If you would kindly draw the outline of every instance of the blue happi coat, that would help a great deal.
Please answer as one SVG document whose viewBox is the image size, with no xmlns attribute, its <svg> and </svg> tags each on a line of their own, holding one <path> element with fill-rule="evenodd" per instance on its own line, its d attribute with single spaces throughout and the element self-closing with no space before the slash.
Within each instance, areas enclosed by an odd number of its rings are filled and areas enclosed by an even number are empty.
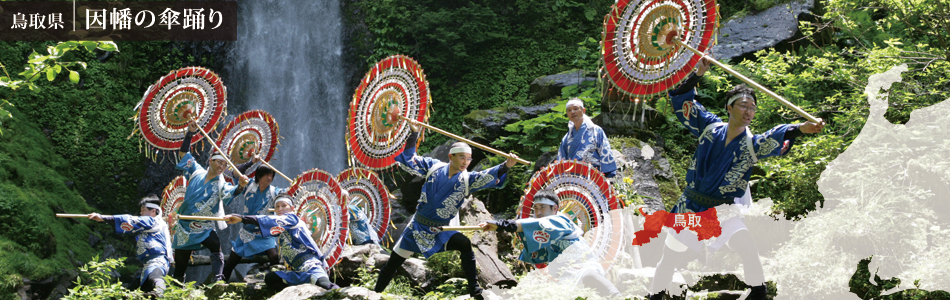
<svg viewBox="0 0 950 300">
<path fill-rule="evenodd" d="M 695 90 L 691 89 L 683 94 L 671 96 L 677 118 L 691 133 L 699 138 L 699 144 L 686 173 L 687 191 L 682 194 L 671 213 L 702 212 L 710 207 L 698 204 L 697 195 L 733 201 L 735 197 L 742 197 L 748 184 L 756 158 L 762 158 L 781 155 L 786 133 L 790 128 L 788 124 L 779 125 L 761 134 L 750 134 L 749 129 L 726 144 L 728 126 L 718 116 L 707 111 L 699 102 L 695 101 Z M 789 145 L 793 145 L 795 140 L 791 138 Z M 697 193 L 689 193 L 689 189 Z"/>
<path fill-rule="evenodd" d="M 583 233 L 567 216 L 562 213 L 541 218 L 529 218 L 517 220 L 522 226 L 523 231 L 517 233 L 524 243 L 524 247 L 518 259 L 529 263 L 536 264 L 549 263 L 559 256 L 562 252 L 573 244 L 579 242 L 583 242 Z"/>
<path fill-rule="evenodd" d="M 353 245 L 359 245 L 371 243 L 379 245 L 379 238 L 376 231 L 371 225 L 368 218 L 361 208 L 355 205 L 348 205 L 349 217 L 349 233 Z"/>
<path fill-rule="evenodd" d="M 205 183 L 207 172 L 189 152 L 185 154 L 176 166 L 177 169 L 183 170 L 187 180 L 187 186 L 183 202 L 176 213 L 180 215 L 211 216 L 224 217 L 224 206 L 229 204 L 234 195 L 239 194 L 242 190 L 238 186 L 226 182 L 221 174 Z M 202 248 L 201 242 L 205 240 L 213 230 L 226 228 L 225 222 L 181 220 L 177 221 L 172 245 L 174 249 L 191 250 L 197 250 Z"/>
<path fill-rule="evenodd" d="M 135 233 L 136 245 L 135 253 L 137 257 L 145 266 L 140 278 L 140 284 L 144 283 L 145 279 L 153 272 L 160 272 L 163 276 L 167 274 L 170 264 L 173 260 L 168 226 L 166 222 L 160 218 L 144 216 L 114 215 L 114 223 L 116 232 L 120 234 L 129 233 Z"/>
<path fill-rule="evenodd" d="M 598 169 L 609 177 L 613 177 L 613 173 L 617 168 L 616 161 L 612 154 L 610 145 L 606 135 L 602 128 L 593 123 L 589 117 L 584 116 L 584 121 L 581 125 L 580 129 L 576 129 L 573 122 L 569 120 L 568 127 L 568 132 L 563 138 L 558 151 L 558 160 L 577 160 L 589 163 Z"/>
<path fill-rule="evenodd" d="M 244 224 L 239 231 L 239 235 L 238 239 L 231 241 L 233 251 L 242 257 L 250 257 L 261 253 L 269 249 L 276 247 L 276 239 L 273 237 L 264 237 L 261 233 L 260 226 L 252 224 Z M 242 214 L 247 215 L 265 215 L 269 214 L 269 209 L 274 208 L 274 202 L 276 195 L 286 190 L 286 188 L 278 188 L 270 184 L 267 189 L 261 192 L 257 183 L 252 178 L 244 193 L 245 200 Z"/>
<path fill-rule="evenodd" d="M 456 217 L 460 208 L 468 194 L 483 189 L 501 187 L 504 183 L 507 173 L 499 178 L 498 173 L 500 165 L 479 172 L 470 172 L 463 170 L 449 177 L 449 165 L 436 159 L 416 155 L 415 143 L 408 143 L 403 153 L 395 158 L 402 168 L 411 174 L 422 177 L 429 175 L 422 187 L 421 195 L 417 205 L 417 210 L 411 222 L 403 232 L 398 244 L 400 248 L 417 253 L 421 253 L 427 258 L 436 253 L 442 251 L 447 240 L 458 231 L 442 231 L 435 227 L 449 225 L 450 220 Z M 467 186 L 462 183 L 467 181 Z"/>
<path fill-rule="evenodd" d="M 577 284 L 584 273 L 591 271 L 604 275 L 605 273 L 594 254 L 593 250 L 583 236 L 583 231 L 564 214 L 559 212 L 555 215 L 539 218 L 528 218 L 518 220 L 522 228 L 522 232 L 518 232 L 518 236 L 523 242 L 524 247 L 518 259 L 533 264 L 550 264 L 548 273 L 556 277 L 558 282 L 566 284 Z"/>
<path fill-rule="evenodd" d="M 320 277 L 328 277 L 327 270 L 328 266 L 323 255 L 314 241 L 306 223 L 291 212 L 280 216 L 262 215 L 255 216 L 259 224 L 264 237 L 277 237 L 279 255 L 286 264 L 290 266 L 290 271 L 280 271 L 274 272 L 290 285 L 297 285 L 307 283 L 315 284 Z"/>
</svg>

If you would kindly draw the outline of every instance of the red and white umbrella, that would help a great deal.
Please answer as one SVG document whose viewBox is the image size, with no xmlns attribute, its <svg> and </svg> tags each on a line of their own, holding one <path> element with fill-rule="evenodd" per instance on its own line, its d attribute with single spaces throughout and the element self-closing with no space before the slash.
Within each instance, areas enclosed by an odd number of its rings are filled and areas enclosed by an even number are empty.
<svg viewBox="0 0 950 300">
<path fill-rule="evenodd" d="M 191 116 L 205 132 L 211 131 L 226 113 L 227 97 L 227 89 L 216 73 L 201 67 L 185 67 L 171 72 L 149 87 L 135 109 L 137 113 L 133 118 L 138 124 L 136 131 L 141 132 L 142 136 L 155 151 L 149 151 L 149 156 L 155 156 L 159 150 L 174 150 L 179 149 L 186 133 L 189 121 L 187 111 L 191 112 Z M 201 140 L 201 136 L 194 136 L 189 143 L 195 143 Z"/>
<path fill-rule="evenodd" d="M 424 123 L 428 120 L 428 110 L 431 100 L 427 81 L 420 65 L 413 59 L 403 55 L 394 55 L 381 60 L 366 74 L 355 91 L 350 107 L 348 120 L 347 143 L 351 156 L 358 164 L 374 170 L 386 169 L 395 164 L 395 157 L 401 153 L 405 146 L 405 141 L 411 130 L 407 122 L 402 122 L 399 116 Z"/>
<path fill-rule="evenodd" d="M 375 231 L 379 240 L 382 240 L 389 225 L 391 209 L 390 204 L 391 199 L 388 190 L 383 183 L 379 176 L 374 172 L 370 170 L 361 168 L 349 168 L 336 177 L 342 188 L 349 193 L 348 205 L 354 205 L 358 207 L 366 213 L 371 226 Z"/>
<path fill-rule="evenodd" d="M 286 193 L 292 195 L 296 204 L 295 212 L 302 220 L 308 224 L 314 241 L 326 258 L 327 263 L 331 267 L 338 261 L 343 249 L 348 230 L 348 214 L 345 209 L 347 202 L 342 196 L 342 189 L 335 177 L 324 171 L 316 168 L 299 175 Z"/>
<path fill-rule="evenodd" d="M 551 190 L 560 198 L 560 211 L 570 217 L 584 232 L 586 238 L 605 269 L 609 269 L 610 265 L 622 248 L 623 225 L 620 211 L 622 204 L 617 198 L 608 180 L 597 168 L 582 162 L 561 160 L 553 163 L 541 169 L 533 176 L 516 212 L 518 218 L 528 218 L 533 216 L 534 195 L 540 190 Z"/>
</svg>

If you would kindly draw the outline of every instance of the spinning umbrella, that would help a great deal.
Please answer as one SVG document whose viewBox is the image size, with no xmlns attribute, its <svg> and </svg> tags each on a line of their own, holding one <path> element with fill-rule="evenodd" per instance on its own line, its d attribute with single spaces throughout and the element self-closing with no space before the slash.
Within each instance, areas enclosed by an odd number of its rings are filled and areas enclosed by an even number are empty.
<svg viewBox="0 0 950 300">
<path fill-rule="evenodd" d="M 268 163 L 277 149 L 279 134 L 279 128 L 275 119 L 265 111 L 259 110 L 252 110 L 243 113 L 227 124 L 217 139 L 216 143 L 230 160 L 238 164 L 244 163 L 252 159 L 255 152 L 260 154 L 262 162 L 291 183 L 291 179 L 276 169 Z"/>
<path fill-rule="evenodd" d="M 674 87 L 688 76 L 699 61 L 704 57 L 730 74 L 779 101 L 809 120 L 818 123 L 817 119 L 770 90 L 733 70 L 724 64 L 704 54 L 713 46 L 715 32 L 718 25 L 718 7 L 715 0 L 619 0 L 604 19 L 603 54 L 607 75 L 612 83 L 622 91 L 638 99 L 661 93 Z"/>
<path fill-rule="evenodd" d="M 160 207 L 162 208 L 163 216 L 168 225 L 171 237 L 175 235 L 175 225 L 178 220 L 178 216 L 177 212 L 185 197 L 185 193 L 187 186 L 187 180 L 185 176 L 179 175 L 172 180 L 165 188 L 162 193 L 162 199 Z"/>
<path fill-rule="evenodd" d="M 562 161 L 554 162 L 537 172 L 530 181 L 517 211 L 518 218 L 527 218 L 533 216 L 532 208 L 535 193 L 543 189 L 552 190 L 560 199 L 560 211 L 569 216 L 585 233 L 585 237 L 596 255 L 600 258 L 604 269 L 608 269 L 621 248 L 623 232 L 622 219 L 620 213 L 621 203 L 616 197 L 607 179 L 600 171 L 588 164 L 576 161 Z"/>
<path fill-rule="evenodd" d="M 149 151 L 149 155 L 154 157 L 160 150 L 174 150 L 179 149 L 187 129 L 189 121 L 193 118 L 204 132 L 212 130 L 226 112 L 226 101 L 227 95 L 226 88 L 218 76 L 210 70 L 200 67 L 186 67 L 172 72 L 162 77 L 154 84 L 149 87 L 135 109 L 137 113 L 133 118 L 138 124 L 138 128 L 132 133 L 141 132 L 143 139 L 156 151 Z M 197 143 L 202 138 L 198 137 L 186 142 L 191 143 Z"/>
<path fill-rule="evenodd" d="M 394 159 L 404 148 L 404 143 L 411 130 L 405 122 L 401 122 L 397 115 L 422 122 L 427 120 L 429 113 L 430 98 L 427 81 L 420 65 L 411 58 L 401 55 L 395 55 L 386 58 L 376 64 L 364 77 L 356 89 L 350 106 L 347 136 L 347 145 L 353 158 L 360 164 L 374 170 L 386 169 L 396 163 Z"/>
<path fill-rule="evenodd" d="M 343 250 L 348 228 L 348 214 L 345 209 L 347 202 L 343 199 L 341 186 L 333 176 L 323 170 L 313 169 L 300 175 L 295 179 L 294 183 L 288 190 L 288 194 L 292 195 L 296 204 L 295 213 L 310 226 L 311 236 L 326 258 L 327 263 L 331 268 L 338 260 Z"/>
<path fill-rule="evenodd" d="M 337 179 L 343 189 L 349 193 L 350 197 L 347 199 L 348 205 L 355 205 L 365 212 L 370 224 L 375 231 L 379 240 L 382 240 L 389 224 L 390 216 L 390 198 L 388 190 L 382 182 L 377 174 L 371 170 L 359 168 L 349 168 L 338 175 Z"/>
<path fill-rule="evenodd" d="M 417 62 L 403 55 L 395 55 L 378 62 L 364 77 L 354 94 L 350 107 L 347 139 L 350 152 L 359 164 L 374 170 L 385 169 L 395 164 L 395 157 L 400 154 L 405 147 L 404 143 L 410 132 L 407 122 L 421 126 L 482 149 L 503 156 L 511 155 L 450 133 L 425 123 L 428 118 L 428 107 L 431 100 L 423 71 Z M 519 159 L 519 163 L 530 164 L 530 162 Z"/>
</svg>

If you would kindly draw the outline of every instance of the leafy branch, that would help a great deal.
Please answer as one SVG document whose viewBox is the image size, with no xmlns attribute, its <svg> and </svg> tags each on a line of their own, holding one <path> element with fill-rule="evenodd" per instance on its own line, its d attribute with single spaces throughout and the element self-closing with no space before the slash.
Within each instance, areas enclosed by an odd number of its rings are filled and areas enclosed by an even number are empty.
<svg viewBox="0 0 950 300">
<path fill-rule="evenodd" d="M 73 84 L 78 84 L 80 79 L 79 73 L 73 69 L 80 67 L 86 69 L 87 63 L 80 61 L 60 61 L 67 53 L 74 50 L 81 49 L 91 52 L 97 49 L 110 52 L 118 50 L 117 44 L 110 41 L 65 41 L 53 46 L 48 46 L 46 55 L 39 54 L 35 51 L 29 55 L 24 71 L 18 74 L 22 78 L 16 79 L 10 75 L 5 65 L 0 62 L 0 68 L 3 72 L 3 76 L 0 76 L 0 87 L 6 87 L 13 90 L 11 98 L 15 96 L 18 89 L 25 86 L 32 91 L 38 89 L 35 81 L 43 75 L 51 82 L 65 70 L 69 79 Z M 0 119 L 12 117 L 11 113 L 3 108 L 6 105 L 14 106 L 6 99 L 0 99 Z"/>
</svg>

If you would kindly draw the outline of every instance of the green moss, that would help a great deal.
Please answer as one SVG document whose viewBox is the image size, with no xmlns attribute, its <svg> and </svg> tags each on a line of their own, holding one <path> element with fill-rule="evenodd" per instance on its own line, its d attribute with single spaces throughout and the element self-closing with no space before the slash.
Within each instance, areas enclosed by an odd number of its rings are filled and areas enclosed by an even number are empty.
<svg viewBox="0 0 950 300">
<path fill-rule="evenodd" d="M 77 192 L 66 186 L 67 178 L 60 174 L 67 169 L 66 159 L 55 153 L 51 144 L 37 126 L 15 108 L 10 108 L 13 118 L 3 123 L 4 134 L 0 136 L 0 295 L 13 295 L 21 284 L 23 278 L 37 280 L 58 274 L 64 268 L 74 267 L 73 261 L 85 261 L 91 258 L 95 252 L 89 245 L 87 239 L 91 231 L 84 223 L 71 219 L 56 218 L 53 214 L 63 212 L 75 213 L 92 211 Z"/>
</svg>

